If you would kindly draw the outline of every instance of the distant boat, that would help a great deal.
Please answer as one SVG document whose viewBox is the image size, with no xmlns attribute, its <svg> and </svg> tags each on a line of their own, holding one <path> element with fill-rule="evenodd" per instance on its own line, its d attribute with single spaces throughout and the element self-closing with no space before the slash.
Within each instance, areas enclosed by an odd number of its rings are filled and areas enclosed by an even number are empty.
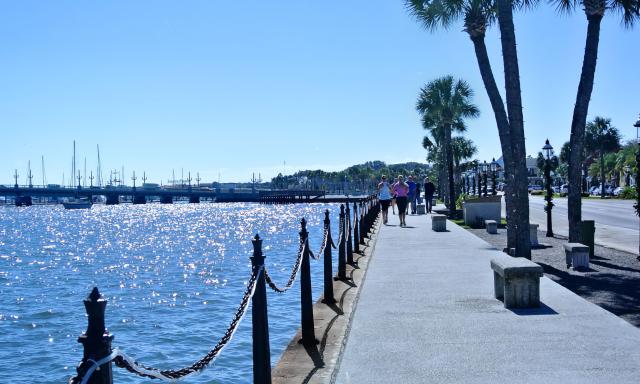
<svg viewBox="0 0 640 384">
<path fill-rule="evenodd" d="M 64 202 L 63 203 L 64 208 L 67 209 L 87 209 L 91 208 L 93 204 L 89 199 L 85 198 L 78 198 L 74 199 L 69 199 L 68 201 Z"/>
</svg>

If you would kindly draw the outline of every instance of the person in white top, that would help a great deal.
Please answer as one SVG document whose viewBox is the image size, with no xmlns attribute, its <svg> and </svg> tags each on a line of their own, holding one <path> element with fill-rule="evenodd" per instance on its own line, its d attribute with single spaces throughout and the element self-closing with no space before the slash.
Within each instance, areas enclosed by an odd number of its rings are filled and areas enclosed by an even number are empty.
<svg viewBox="0 0 640 384">
<path fill-rule="evenodd" d="M 386 175 L 382 175 L 381 180 L 377 188 L 378 192 L 378 196 L 381 206 L 383 221 L 384 224 L 387 224 L 388 220 L 388 209 L 393 197 L 391 192 L 391 188 L 387 180 Z"/>
</svg>

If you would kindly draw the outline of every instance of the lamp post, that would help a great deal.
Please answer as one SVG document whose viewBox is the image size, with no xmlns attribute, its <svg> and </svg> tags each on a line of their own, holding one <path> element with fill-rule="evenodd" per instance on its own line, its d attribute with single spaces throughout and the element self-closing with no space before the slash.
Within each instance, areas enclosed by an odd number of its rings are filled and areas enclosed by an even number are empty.
<svg viewBox="0 0 640 384">
<path fill-rule="evenodd" d="M 481 166 L 482 170 L 482 175 L 483 189 L 482 194 L 483 192 L 483 197 L 486 197 L 487 195 L 487 180 L 488 164 L 485 160 Z"/>
<path fill-rule="evenodd" d="M 477 162 L 474 162 L 474 169 L 472 173 L 473 177 L 472 184 L 472 189 L 473 195 L 476 195 L 477 189 L 477 183 L 478 167 Z"/>
<path fill-rule="evenodd" d="M 638 147 L 636 154 L 636 174 L 635 179 L 636 183 L 635 187 L 636 191 L 636 203 L 635 207 L 637 215 L 640 215 L 640 115 L 634 126 L 636 129 L 636 139 Z"/>
<path fill-rule="evenodd" d="M 498 163 L 495 160 L 495 158 L 493 158 L 491 163 L 490 164 L 491 171 L 492 185 L 493 189 L 492 190 L 492 195 L 496 195 L 497 193 L 496 177 L 497 167 Z"/>
<path fill-rule="evenodd" d="M 638 216 L 640 216 L 640 115 L 634 126 L 636 129 L 636 140 L 638 148 L 636 155 L 636 171 L 635 180 L 636 186 L 635 184 L 636 194 L 636 203 L 634 207 Z M 636 259 L 640 260 L 640 244 L 639 247 L 639 255 Z M 640 230 L 639 232 L 639 240 L 640 238 Z"/>
<path fill-rule="evenodd" d="M 466 194 L 469 195 L 470 193 L 470 181 L 469 172 L 465 172 L 466 190 Z"/>
<path fill-rule="evenodd" d="M 552 166 L 553 154 L 553 148 L 550 144 L 548 139 L 547 139 L 544 146 L 542 147 L 544 159 L 544 174 L 546 186 L 546 197 L 545 195 L 546 204 L 545 208 L 547 219 L 547 228 L 546 237 L 553 237 L 552 222 L 552 208 L 554 204 L 552 202 L 552 195 L 551 178 L 550 174 Z"/>
</svg>

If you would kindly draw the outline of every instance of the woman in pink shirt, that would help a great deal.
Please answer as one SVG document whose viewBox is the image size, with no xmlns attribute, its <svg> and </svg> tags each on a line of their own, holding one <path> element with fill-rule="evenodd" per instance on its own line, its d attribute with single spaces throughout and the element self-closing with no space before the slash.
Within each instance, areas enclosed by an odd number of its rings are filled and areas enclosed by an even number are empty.
<svg viewBox="0 0 640 384">
<path fill-rule="evenodd" d="M 404 182 L 404 177 L 400 174 L 397 179 L 397 182 L 393 184 L 392 189 L 393 193 L 396 198 L 396 203 L 398 207 L 399 211 L 398 211 L 400 222 L 400 226 L 406 226 L 405 218 L 406 218 L 407 197 L 409 190 L 409 185 Z"/>
</svg>

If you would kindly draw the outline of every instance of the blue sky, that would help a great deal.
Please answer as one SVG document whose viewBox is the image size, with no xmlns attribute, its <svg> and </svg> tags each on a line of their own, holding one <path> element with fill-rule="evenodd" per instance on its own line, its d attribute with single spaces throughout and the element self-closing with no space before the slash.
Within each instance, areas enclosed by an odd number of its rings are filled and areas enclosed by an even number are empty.
<svg viewBox="0 0 640 384">
<path fill-rule="evenodd" d="M 447 31 L 427 32 L 407 14 L 402 0 L 302 1 L 266 1 L 150 0 L 74 1 L 0 0 L 0 183 L 10 184 L 16 167 L 24 184 L 27 162 L 31 160 L 35 183 L 41 184 L 40 156 L 44 156 L 48 183 L 59 183 L 70 174 L 73 139 L 77 146 L 77 162 L 96 172 L 96 144 L 100 145 L 103 173 L 125 166 L 125 175 L 146 173 L 150 181 L 167 183 L 173 173 L 199 172 L 203 181 L 249 181 L 254 173 L 264 179 L 302 169 L 337 170 L 372 159 L 388 162 L 424 161 L 426 154 L 420 143 L 424 134 L 414 107 L 420 86 L 447 73 L 470 82 L 482 117 L 468 122 L 468 135 L 479 148 L 478 158 L 484 160 L 501 154 L 494 118 L 478 72 L 472 45 L 459 22 Z M 515 15 L 528 154 L 537 154 L 547 136 L 557 149 L 568 137 L 584 47 L 586 20 L 582 11 L 570 16 L 558 14 L 545 2 L 535 10 Z M 603 22 L 598 65 L 589 116 L 608 116 L 626 139 L 636 138 L 634 124 L 640 111 L 640 25 L 631 31 L 622 26 L 617 15 L 609 14 Z M 496 78 L 502 84 L 502 70 L 498 28 L 493 26 L 486 38 Z"/>
</svg>

